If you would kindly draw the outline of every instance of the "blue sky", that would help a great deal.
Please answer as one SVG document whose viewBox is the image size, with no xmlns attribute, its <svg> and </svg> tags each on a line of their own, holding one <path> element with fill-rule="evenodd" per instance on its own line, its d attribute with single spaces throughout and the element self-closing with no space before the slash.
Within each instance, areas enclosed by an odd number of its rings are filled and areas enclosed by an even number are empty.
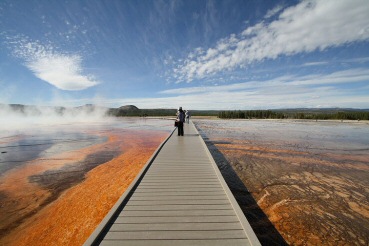
<svg viewBox="0 0 369 246">
<path fill-rule="evenodd" d="M 80 1 L 52 0 L 46 1 L 18 0 L 0 0 L 0 103 L 17 103 L 37 105 L 77 106 L 89 103 L 112 107 L 133 104 L 141 108 L 175 108 L 179 106 L 189 109 L 262 109 L 308 107 L 340 107 L 369 108 L 369 0 L 312 0 L 294 1 L 226 0 L 222 1 L 188 0 L 169 1 L 129 0 L 90 0 Z"/>
</svg>

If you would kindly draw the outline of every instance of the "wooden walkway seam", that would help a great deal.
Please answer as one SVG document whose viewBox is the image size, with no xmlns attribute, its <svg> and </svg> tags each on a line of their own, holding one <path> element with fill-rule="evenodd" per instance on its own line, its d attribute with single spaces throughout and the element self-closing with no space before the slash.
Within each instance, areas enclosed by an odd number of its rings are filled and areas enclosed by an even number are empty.
<svg viewBox="0 0 369 246">
<path fill-rule="evenodd" d="M 84 245 L 197 245 L 261 245 L 221 174 L 207 146 L 192 122 L 185 124 L 185 136 L 176 136 L 176 128 L 158 148 L 132 183 L 103 220 L 87 240 Z"/>
</svg>

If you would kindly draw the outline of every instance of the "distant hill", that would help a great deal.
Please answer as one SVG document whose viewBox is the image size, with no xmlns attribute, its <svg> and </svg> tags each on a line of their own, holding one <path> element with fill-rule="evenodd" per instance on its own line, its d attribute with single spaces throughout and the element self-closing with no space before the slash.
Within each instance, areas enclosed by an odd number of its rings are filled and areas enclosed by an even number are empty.
<svg viewBox="0 0 369 246">
<path fill-rule="evenodd" d="M 119 116 L 117 117 L 126 116 L 174 116 L 176 113 L 176 109 L 140 109 L 134 105 L 126 105 L 118 108 L 111 108 L 107 111 L 107 115 L 112 116 Z"/>
<path fill-rule="evenodd" d="M 140 109 L 138 108 L 134 105 L 127 105 L 119 107 L 119 110 L 128 111 L 136 111 Z"/>
<path fill-rule="evenodd" d="M 126 105 L 118 108 L 109 108 L 107 112 L 108 115 L 113 116 L 129 116 L 139 114 L 139 110 L 140 111 L 136 106 L 132 105 Z"/>
</svg>

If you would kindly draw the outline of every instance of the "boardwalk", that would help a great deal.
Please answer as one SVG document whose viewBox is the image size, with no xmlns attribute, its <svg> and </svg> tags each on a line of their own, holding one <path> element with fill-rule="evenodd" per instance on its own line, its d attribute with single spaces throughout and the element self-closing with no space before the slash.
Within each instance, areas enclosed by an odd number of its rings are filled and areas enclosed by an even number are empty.
<svg viewBox="0 0 369 246">
<path fill-rule="evenodd" d="M 213 245 L 261 245 L 256 237 L 226 184 L 204 142 L 191 122 L 190 124 L 185 124 L 185 136 L 178 138 L 176 130 L 148 164 L 147 171 L 142 171 L 141 178 L 137 178 L 136 183 L 122 197 L 84 245 Z"/>
</svg>

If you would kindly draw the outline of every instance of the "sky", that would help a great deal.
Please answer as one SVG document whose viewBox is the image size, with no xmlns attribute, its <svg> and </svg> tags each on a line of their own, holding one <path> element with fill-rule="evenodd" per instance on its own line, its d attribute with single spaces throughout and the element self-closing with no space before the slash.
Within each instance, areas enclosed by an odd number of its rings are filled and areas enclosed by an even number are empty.
<svg viewBox="0 0 369 246">
<path fill-rule="evenodd" d="M 140 108 L 176 108 L 180 106 L 186 109 L 222 109 L 226 110 L 241 109 L 312 108 L 340 107 L 345 108 L 369 108 L 369 0 L 246 0 L 123 0 L 0 0 L 0 103 L 51 106 L 78 106 L 86 104 L 95 104 L 108 107 L 119 107 L 123 105 L 135 105 Z"/>
</svg>

